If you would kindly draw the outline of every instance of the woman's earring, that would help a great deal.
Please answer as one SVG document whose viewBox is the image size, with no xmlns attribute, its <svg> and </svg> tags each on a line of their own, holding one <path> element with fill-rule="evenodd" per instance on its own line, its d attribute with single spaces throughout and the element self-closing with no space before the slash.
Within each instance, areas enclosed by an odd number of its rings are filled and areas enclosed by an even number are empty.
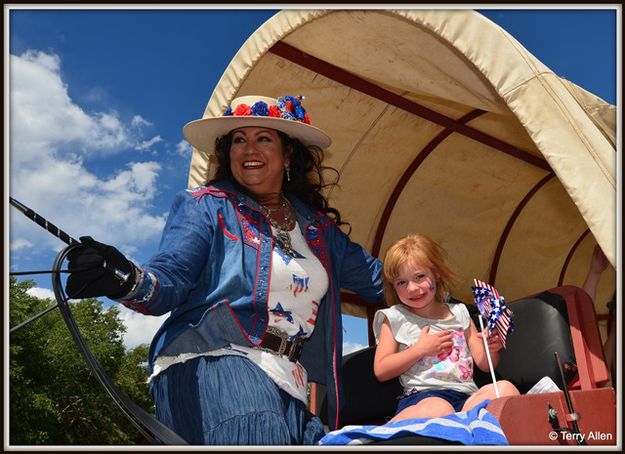
<svg viewBox="0 0 625 454">
<path fill-rule="evenodd" d="M 290 182 L 290 166 L 286 165 L 288 166 L 285 166 L 285 168 L 287 180 L 288 181 Z"/>
</svg>

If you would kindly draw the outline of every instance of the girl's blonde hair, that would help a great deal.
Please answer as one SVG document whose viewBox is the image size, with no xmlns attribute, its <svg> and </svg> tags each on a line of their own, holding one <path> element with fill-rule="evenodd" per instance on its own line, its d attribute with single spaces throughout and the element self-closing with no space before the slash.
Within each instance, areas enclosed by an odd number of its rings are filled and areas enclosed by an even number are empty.
<svg viewBox="0 0 625 454">
<path fill-rule="evenodd" d="M 436 301 L 444 302 L 446 295 L 456 281 L 456 277 L 446 262 L 446 253 L 437 243 L 427 236 L 422 234 L 413 234 L 405 237 L 394 243 L 386 252 L 383 263 L 384 294 L 388 307 L 400 303 L 394 287 L 394 281 L 398 278 L 400 267 L 408 261 L 430 269 L 436 277 Z"/>
</svg>

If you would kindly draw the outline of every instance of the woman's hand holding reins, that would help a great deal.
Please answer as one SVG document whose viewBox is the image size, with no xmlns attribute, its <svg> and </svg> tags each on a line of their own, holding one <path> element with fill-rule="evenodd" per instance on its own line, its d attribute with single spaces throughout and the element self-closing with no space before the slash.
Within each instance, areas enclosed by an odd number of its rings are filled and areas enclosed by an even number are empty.
<svg viewBox="0 0 625 454">
<path fill-rule="evenodd" d="M 70 272 L 66 285 L 66 292 L 70 298 L 84 298 L 104 296 L 114 299 L 119 299 L 129 294 L 136 281 L 136 267 L 119 251 L 115 247 L 98 242 L 87 236 L 82 236 L 80 245 L 68 253 L 68 268 Z"/>
</svg>

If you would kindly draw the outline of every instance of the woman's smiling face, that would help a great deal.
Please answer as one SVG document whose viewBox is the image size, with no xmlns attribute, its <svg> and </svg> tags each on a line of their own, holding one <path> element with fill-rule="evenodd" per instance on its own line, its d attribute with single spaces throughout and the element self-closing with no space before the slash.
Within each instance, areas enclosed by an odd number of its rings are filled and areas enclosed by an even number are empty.
<svg viewBox="0 0 625 454">
<path fill-rule="evenodd" d="M 272 129 L 256 127 L 246 127 L 237 129 L 232 132 L 232 141 L 230 149 L 230 161 L 232 173 L 236 181 L 254 194 L 263 196 L 280 193 L 282 184 L 285 166 L 288 162 L 283 147 L 282 141 L 277 131 Z"/>
</svg>

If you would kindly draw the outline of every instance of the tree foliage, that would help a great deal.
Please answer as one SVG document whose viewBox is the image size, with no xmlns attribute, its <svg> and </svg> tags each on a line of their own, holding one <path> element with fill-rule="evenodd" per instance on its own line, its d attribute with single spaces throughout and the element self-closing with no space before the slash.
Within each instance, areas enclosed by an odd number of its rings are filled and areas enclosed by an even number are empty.
<svg viewBox="0 0 625 454">
<path fill-rule="evenodd" d="M 10 335 L 10 400 L 9 429 L 11 445 L 101 445 L 142 443 L 143 439 L 90 372 L 58 310 L 54 310 Z M 142 345 L 130 351 L 125 351 L 122 340 L 125 327 L 119 317 L 119 310 L 114 306 L 105 311 L 101 302 L 95 299 L 88 299 L 72 304 L 72 313 L 89 347 L 108 375 L 130 398 L 149 412 L 154 412 L 148 390 L 147 345 Z M 53 304 L 52 300 L 44 300 L 31 296 L 26 292 L 34 285 L 32 281 L 17 282 L 11 277 L 10 286 L 10 326 L 14 326 Z"/>
</svg>

